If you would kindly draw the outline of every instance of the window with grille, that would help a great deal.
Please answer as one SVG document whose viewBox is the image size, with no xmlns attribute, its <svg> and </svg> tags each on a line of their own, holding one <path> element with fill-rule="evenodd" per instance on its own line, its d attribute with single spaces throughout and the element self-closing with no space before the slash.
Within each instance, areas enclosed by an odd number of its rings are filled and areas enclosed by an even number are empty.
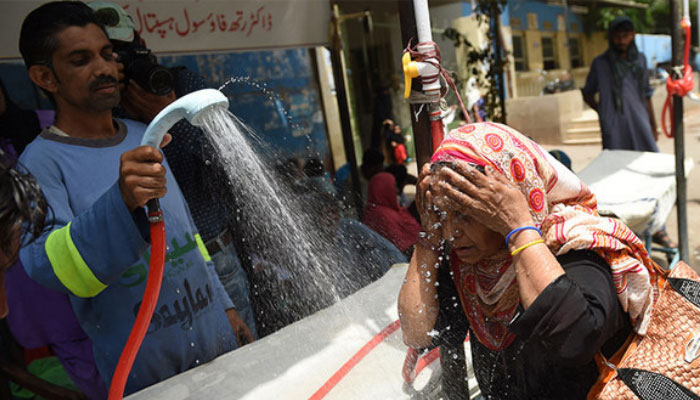
<svg viewBox="0 0 700 400">
<path fill-rule="evenodd" d="M 571 37 L 573 38 L 569 38 L 569 48 L 571 64 L 571 68 L 578 68 L 583 66 L 582 54 L 581 49 L 581 44 L 579 38 L 575 37 Z"/>
<path fill-rule="evenodd" d="M 513 34 L 512 38 L 513 52 L 513 57 L 516 71 L 528 71 L 527 56 L 525 44 L 522 36 Z"/>
<path fill-rule="evenodd" d="M 557 63 L 555 51 L 554 39 L 551 37 L 541 37 L 542 52 L 543 64 L 544 70 L 551 70 L 557 68 Z"/>
</svg>

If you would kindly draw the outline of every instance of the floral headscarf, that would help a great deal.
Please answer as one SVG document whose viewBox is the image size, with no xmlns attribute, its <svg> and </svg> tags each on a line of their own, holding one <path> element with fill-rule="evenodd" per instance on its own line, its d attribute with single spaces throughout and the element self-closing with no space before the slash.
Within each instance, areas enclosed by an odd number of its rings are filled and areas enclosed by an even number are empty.
<svg viewBox="0 0 700 400">
<path fill-rule="evenodd" d="M 526 195 L 534 222 L 541 230 L 546 244 L 554 255 L 562 255 L 571 250 L 593 250 L 609 263 L 620 303 L 631 319 L 637 332 L 644 335 L 648 325 L 655 293 L 652 283 L 655 278 L 653 263 L 639 238 L 619 220 L 598 216 L 596 198 L 583 182 L 530 139 L 508 126 L 492 123 L 478 123 L 463 126 L 450 132 L 432 157 L 430 162 L 460 160 L 484 166 L 488 165 L 502 173 Z M 507 330 L 520 302 L 515 272 L 510 254 L 500 260 L 481 260 L 473 264 L 464 264 L 453 254 L 451 259 L 455 282 L 472 329 L 481 343 L 493 350 L 503 350 L 516 338 Z"/>
</svg>

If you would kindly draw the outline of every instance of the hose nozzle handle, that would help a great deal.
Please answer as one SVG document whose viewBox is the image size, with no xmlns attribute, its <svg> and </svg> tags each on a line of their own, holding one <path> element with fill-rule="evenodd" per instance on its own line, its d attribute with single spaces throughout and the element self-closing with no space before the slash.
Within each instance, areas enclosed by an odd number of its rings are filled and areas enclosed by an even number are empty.
<svg viewBox="0 0 700 400">
<path fill-rule="evenodd" d="M 147 209 L 148 219 L 150 223 L 157 223 L 163 221 L 163 214 L 158 199 L 154 198 L 147 202 Z"/>
</svg>

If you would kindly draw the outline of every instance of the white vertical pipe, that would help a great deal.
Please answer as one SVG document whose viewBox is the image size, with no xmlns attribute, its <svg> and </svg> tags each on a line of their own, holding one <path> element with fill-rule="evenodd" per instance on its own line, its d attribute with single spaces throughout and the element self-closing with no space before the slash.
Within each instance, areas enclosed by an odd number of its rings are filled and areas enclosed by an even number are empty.
<svg viewBox="0 0 700 400">
<path fill-rule="evenodd" d="M 427 0 L 414 0 L 414 9 L 416 21 L 417 28 L 418 42 L 425 42 L 432 41 L 432 35 L 428 4 Z"/>
<path fill-rule="evenodd" d="M 413 0 L 418 39 L 418 43 L 433 42 L 429 11 L 427 0 Z M 439 99 L 440 89 L 440 81 L 438 78 L 435 82 L 423 85 L 423 93 L 428 96 L 436 97 L 436 100 Z M 426 63 L 418 67 L 420 76 L 430 76 L 439 74 L 439 70 L 431 64 Z M 434 54 L 435 48 L 433 44 L 417 46 L 417 51 L 424 54 Z M 432 57 L 425 60 L 437 63 L 437 59 Z"/>
</svg>

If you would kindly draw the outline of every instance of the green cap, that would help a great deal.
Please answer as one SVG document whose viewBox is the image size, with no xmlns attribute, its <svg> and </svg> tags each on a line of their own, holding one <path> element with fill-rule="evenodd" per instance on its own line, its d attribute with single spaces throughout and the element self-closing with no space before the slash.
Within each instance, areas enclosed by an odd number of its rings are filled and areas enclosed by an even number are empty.
<svg viewBox="0 0 700 400">
<path fill-rule="evenodd" d="M 98 21 L 103 25 L 110 40 L 116 40 L 128 42 L 133 41 L 135 28 L 133 21 L 123 8 L 116 4 L 111 2 L 101 1 L 93 1 L 87 3 L 95 12 Z"/>
</svg>

